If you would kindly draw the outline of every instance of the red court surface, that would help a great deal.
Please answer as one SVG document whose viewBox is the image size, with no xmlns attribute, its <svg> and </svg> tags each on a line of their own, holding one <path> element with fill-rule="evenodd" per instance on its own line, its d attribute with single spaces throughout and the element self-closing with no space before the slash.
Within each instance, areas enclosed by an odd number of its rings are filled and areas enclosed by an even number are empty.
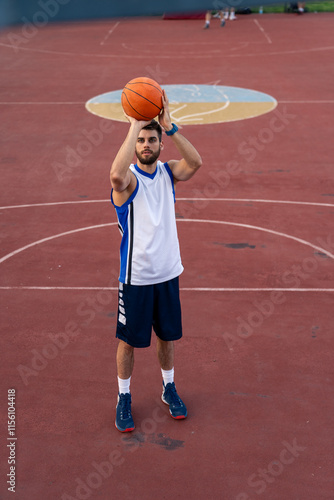
<svg viewBox="0 0 334 500">
<path fill-rule="evenodd" d="M 0 33 L 1 81 L 1 301 L 1 457 L 0 498 L 26 500 L 112 499 L 333 500 L 333 322 L 334 256 L 333 115 L 334 47 L 332 14 L 281 15 L 241 16 L 221 29 L 217 20 L 204 32 L 202 20 L 122 19 L 89 23 L 49 24 L 24 38 L 20 26 Z M 165 84 L 217 84 L 257 90 L 273 96 L 279 102 L 276 110 L 258 117 L 226 123 L 183 126 L 182 131 L 201 153 L 204 165 L 190 182 L 177 185 L 176 213 L 184 268 L 180 281 L 183 310 L 184 338 L 176 344 L 175 382 L 190 414 L 185 421 L 173 421 L 161 399 L 161 377 L 153 340 L 151 349 L 137 351 L 131 386 L 136 431 L 123 435 L 114 428 L 117 389 L 115 360 L 119 235 L 114 210 L 110 203 L 109 166 L 128 130 L 128 124 L 103 120 L 86 111 L 85 102 L 94 96 L 122 88 L 127 81 L 142 74 Z M 7 393 L 15 388 L 15 438 L 8 439 Z M 9 457 L 15 458 L 15 494 L 8 491 Z M 164 160 L 178 157 L 170 139 L 165 138 Z"/>
</svg>

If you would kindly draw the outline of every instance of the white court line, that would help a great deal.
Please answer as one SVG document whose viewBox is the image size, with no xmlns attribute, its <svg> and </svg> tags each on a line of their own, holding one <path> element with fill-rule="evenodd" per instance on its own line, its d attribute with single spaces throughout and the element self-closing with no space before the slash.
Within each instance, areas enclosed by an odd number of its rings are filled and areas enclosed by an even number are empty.
<svg viewBox="0 0 334 500">
<path fill-rule="evenodd" d="M 279 103 L 286 104 L 333 104 L 334 102 L 334 100 L 312 100 L 308 101 L 302 100 L 304 101 L 298 101 L 280 100 Z"/>
<path fill-rule="evenodd" d="M 13 101 L 8 102 L 0 102 L 0 105 L 79 105 L 83 106 L 87 103 L 83 101 L 79 102 L 41 102 L 35 101 L 35 102 Z M 278 100 L 277 103 L 280 104 L 333 104 L 334 100 L 312 100 L 308 101 L 288 100 Z M 174 114 L 184 108 L 187 105 L 183 105 L 183 106 L 174 111 Z M 181 121 L 185 118 L 181 117 Z M 213 112 L 219 111 L 218 109 Z M 172 117 L 172 112 L 171 115 Z"/>
<path fill-rule="evenodd" d="M 120 57 L 119 53 L 115 54 L 105 54 L 93 53 L 89 54 L 85 53 L 65 52 L 61 51 L 55 51 L 43 49 L 37 49 L 12 45 L 0 42 L 0 46 L 20 51 L 26 51 L 49 54 L 58 55 L 81 57 L 106 58 L 118 58 Z M 334 46 L 330 46 L 326 47 L 319 47 L 307 49 L 291 50 L 269 52 L 253 53 L 231 54 L 227 54 L 224 50 L 224 57 L 261 57 L 276 55 L 296 54 L 321 51 L 334 50 Z M 164 54 L 160 52 L 157 56 L 161 59 L 184 59 L 188 57 L 188 54 L 174 51 L 171 55 Z M 147 59 L 147 54 L 121 54 L 122 59 L 140 59 L 144 58 Z M 217 54 L 211 54 L 207 50 L 205 53 L 192 56 L 194 59 L 211 58 L 216 58 Z"/>
<path fill-rule="evenodd" d="M 177 196 L 176 201 L 222 201 L 243 202 L 262 203 L 285 204 L 313 206 L 334 207 L 334 204 L 327 203 L 311 202 L 298 201 L 280 200 L 251 199 L 225 198 L 178 198 Z M 60 202 L 38 203 L 34 204 L 18 205 L 6 206 L 0 207 L 0 210 L 23 208 L 29 208 L 40 207 L 53 206 L 74 204 L 93 203 L 111 203 L 110 199 L 103 200 L 86 200 L 66 201 Z"/>
<path fill-rule="evenodd" d="M 272 287 L 264 288 L 225 288 L 187 287 L 180 287 L 180 291 L 216 292 L 270 292 L 274 291 L 283 292 L 334 292 L 334 288 L 270 288 Z M 0 290 L 23 290 L 46 291 L 118 291 L 119 287 L 104 287 L 92 286 L 88 287 L 62 286 L 0 286 Z"/>
<path fill-rule="evenodd" d="M 208 220 L 200 219 L 177 219 L 177 223 L 183 222 L 226 225 L 238 227 L 242 227 L 248 229 L 252 229 L 271 234 L 295 241 L 316 250 L 321 253 L 326 255 L 332 259 L 334 259 L 334 255 L 327 250 L 320 247 L 300 238 L 270 229 L 247 224 L 225 221 Z M 57 238 L 88 230 L 102 228 L 117 225 L 117 221 L 112 223 L 108 223 L 81 228 L 68 231 L 44 238 L 31 243 L 15 250 L 4 256 L 0 260 L 0 264 L 12 257 L 26 250 L 42 243 L 50 241 Z"/>
<path fill-rule="evenodd" d="M 50 241 L 57 238 L 84 231 L 92 229 L 95 229 L 108 226 L 117 225 L 117 222 L 113 222 L 115 223 L 110 223 L 98 225 L 87 227 L 77 229 L 64 232 L 59 234 L 44 238 L 40 240 L 33 242 L 10 253 L 0 259 L 0 264 L 5 261 L 19 253 L 33 247 L 45 242 Z"/>
<path fill-rule="evenodd" d="M 174 109 L 174 110 L 170 112 L 170 117 L 176 121 L 177 121 L 177 120 L 174 115 L 179 111 L 180 111 L 186 107 L 187 105 L 188 104 L 184 104 L 182 105 L 176 109 Z"/>
<path fill-rule="evenodd" d="M 111 203 L 111 200 L 77 200 L 75 201 L 55 202 L 43 203 L 20 205 L 8 206 L 0 207 L 0 210 L 10 209 L 21 208 L 28 208 L 41 207 L 50 206 L 67 205 L 72 204 L 93 203 Z"/>
<path fill-rule="evenodd" d="M 122 43 L 121 46 L 124 49 L 128 51 L 134 51 L 132 52 L 138 51 L 138 45 L 134 44 L 135 45 L 130 45 L 126 43 Z M 146 48 L 148 49 L 142 49 L 140 50 L 141 54 L 152 54 L 152 49 Z M 210 52 L 211 55 L 218 54 L 222 53 L 220 49 L 215 50 L 211 49 Z M 198 55 L 199 51 L 191 52 L 189 50 L 185 53 L 189 56 Z M 180 45 L 179 43 L 175 44 L 179 47 Z M 166 45 L 170 46 L 170 43 Z M 193 44 L 194 46 L 197 44 Z"/>
<path fill-rule="evenodd" d="M 317 206 L 321 206 L 334 207 L 334 204 L 325 203 L 311 202 L 296 201 L 280 200 L 276 200 L 254 199 L 247 199 L 225 198 L 176 198 L 176 201 L 221 201 L 244 202 L 264 203 L 283 204 L 304 205 Z"/>
<path fill-rule="evenodd" d="M 215 113 L 219 112 L 225 109 L 230 105 L 230 101 L 227 95 L 223 94 L 223 95 L 226 100 L 226 102 L 220 107 L 216 109 L 210 111 L 206 111 L 192 114 L 183 116 L 182 116 L 177 120 L 182 123 L 185 119 L 200 120 L 203 118 L 197 118 L 200 116 L 211 115 Z"/>
<path fill-rule="evenodd" d="M 220 224 L 233 226 L 246 228 L 248 229 L 252 229 L 269 233 L 278 236 L 289 239 L 310 247 L 320 252 L 325 254 L 329 257 L 334 259 L 334 255 L 326 250 L 319 247 L 307 241 L 300 238 L 270 229 L 252 225 L 240 223 L 224 221 L 207 220 L 197 219 L 177 219 L 177 222 L 191 222 Z"/>
<path fill-rule="evenodd" d="M 111 291 L 118 291 L 119 287 L 107 287 L 89 286 L 85 287 L 83 286 L 79 287 L 71 286 L 27 286 L 21 285 L 23 286 L 0 286 L 0 290 L 41 290 L 45 291 L 50 290 L 60 290 L 64 291 L 68 290 L 89 291 L 104 291 L 102 290 Z"/>
<path fill-rule="evenodd" d="M 272 44 L 272 42 L 269 36 L 265 31 L 263 27 L 262 27 L 258 21 L 259 20 L 254 19 L 254 23 L 256 24 L 259 29 L 263 34 L 267 40 L 269 44 Z"/>
<path fill-rule="evenodd" d="M 108 39 L 109 37 L 118 26 L 120 23 L 120 21 L 118 22 L 109 30 L 107 34 L 104 38 L 100 43 L 100 45 L 104 45 Z"/>
<path fill-rule="evenodd" d="M 15 101 L 17 102 L 10 101 L 8 102 L 0 102 L 0 105 L 82 105 L 86 103 L 82 102 L 74 102 L 76 101 L 68 102 L 39 102 L 37 101 L 33 102 L 27 101 L 29 102 L 20 101 L 22 102 Z"/>
<path fill-rule="evenodd" d="M 289 292 L 334 292 L 334 288 L 275 288 L 211 288 L 189 287 L 181 288 L 179 290 L 186 291 L 192 291 L 215 292 L 266 292 L 270 291 Z"/>
</svg>

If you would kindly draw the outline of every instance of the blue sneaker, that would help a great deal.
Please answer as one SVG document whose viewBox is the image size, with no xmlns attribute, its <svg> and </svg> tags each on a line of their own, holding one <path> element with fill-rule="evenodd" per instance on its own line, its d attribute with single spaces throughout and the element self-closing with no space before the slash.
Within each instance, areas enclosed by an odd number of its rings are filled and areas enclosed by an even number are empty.
<svg viewBox="0 0 334 500">
<path fill-rule="evenodd" d="M 176 419 L 183 419 L 187 417 L 187 410 L 185 405 L 181 399 L 178 395 L 175 387 L 175 383 L 169 383 L 165 386 L 163 381 L 163 391 L 161 399 L 164 403 L 169 405 L 169 411 L 172 417 Z"/>
<path fill-rule="evenodd" d="M 131 396 L 130 392 L 125 394 L 119 394 L 116 409 L 116 416 L 115 425 L 117 429 L 121 432 L 126 432 L 133 431 L 135 427 L 131 412 Z"/>
</svg>

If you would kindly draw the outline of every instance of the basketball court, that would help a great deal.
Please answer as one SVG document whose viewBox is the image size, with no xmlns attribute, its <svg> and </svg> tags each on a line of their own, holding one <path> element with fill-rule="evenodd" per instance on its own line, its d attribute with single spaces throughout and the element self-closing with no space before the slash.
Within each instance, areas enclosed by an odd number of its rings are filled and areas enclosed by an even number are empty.
<svg viewBox="0 0 334 500">
<path fill-rule="evenodd" d="M 333 298 L 334 288 L 333 91 L 334 65 L 333 14 L 277 15 L 251 14 L 219 27 L 219 20 L 213 19 L 209 30 L 203 30 L 204 20 L 122 19 L 32 26 L 12 27 L 0 33 L 2 72 L 1 108 L 2 166 L 0 289 L 2 309 L 1 362 L 2 411 L 0 499 L 28 500 L 118 499 L 333 500 Z M 109 168 L 129 129 L 120 112 L 119 95 L 125 83 L 139 75 L 155 79 L 169 93 L 173 119 L 202 155 L 203 166 L 192 180 L 176 187 L 176 213 L 184 271 L 180 279 L 184 337 L 176 345 L 175 383 L 189 411 L 186 421 L 173 421 L 161 399 L 161 377 L 153 337 L 151 349 L 137 351 L 131 386 L 135 432 L 122 434 L 114 426 L 117 391 L 115 355 L 117 344 L 115 337 L 120 238 L 115 212 L 110 202 Z M 7 394 L 15 394 L 15 435 L 7 431 Z M 9 453 L 15 460 L 15 495 L 8 491 Z M 169 138 L 164 136 L 163 161 L 179 158 Z"/>
</svg>

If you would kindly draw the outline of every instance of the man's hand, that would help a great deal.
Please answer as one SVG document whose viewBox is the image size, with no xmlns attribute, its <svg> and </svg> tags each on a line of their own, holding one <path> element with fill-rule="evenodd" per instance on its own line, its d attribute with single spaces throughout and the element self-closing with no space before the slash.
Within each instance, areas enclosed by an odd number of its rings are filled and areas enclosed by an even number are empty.
<svg viewBox="0 0 334 500">
<path fill-rule="evenodd" d="M 161 112 L 160 113 L 159 118 L 159 122 L 162 128 L 166 131 L 168 131 L 172 129 L 172 125 L 171 120 L 169 108 L 169 101 L 166 94 L 165 90 L 163 90 L 163 94 L 162 99 L 163 107 Z"/>
<path fill-rule="evenodd" d="M 138 120 L 124 113 L 125 116 L 132 126 L 138 127 L 139 131 L 140 130 L 151 123 L 151 120 L 146 121 L 144 120 Z"/>
</svg>

